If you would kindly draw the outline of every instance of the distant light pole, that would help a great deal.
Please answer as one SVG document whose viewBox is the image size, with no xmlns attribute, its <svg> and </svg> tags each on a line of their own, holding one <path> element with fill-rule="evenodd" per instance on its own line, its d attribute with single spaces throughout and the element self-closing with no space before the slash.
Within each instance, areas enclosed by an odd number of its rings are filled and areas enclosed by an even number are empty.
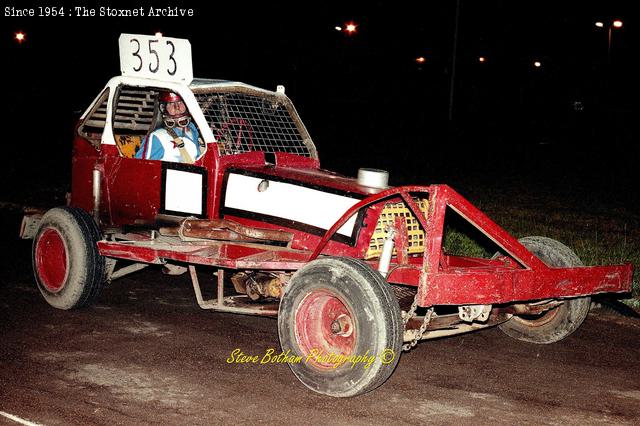
<svg viewBox="0 0 640 426">
<path fill-rule="evenodd" d="M 456 67 L 457 57 L 458 35 L 459 28 L 460 6 L 460 0 L 456 0 L 455 18 L 454 35 L 453 39 L 452 58 L 450 81 L 449 101 L 448 116 L 449 122 L 453 121 L 454 102 L 455 80 Z"/>
<path fill-rule="evenodd" d="M 622 28 L 623 24 L 621 20 L 616 19 L 611 22 L 607 27 L 608 36 L 607 49 L 607 61 L 610 62 L 611 53 L 612 35 L 612 30 Z M 601 21 L 595 22 L 595 26 L 599 28 L 604 28 L 605 24 Z"/>
</svg>

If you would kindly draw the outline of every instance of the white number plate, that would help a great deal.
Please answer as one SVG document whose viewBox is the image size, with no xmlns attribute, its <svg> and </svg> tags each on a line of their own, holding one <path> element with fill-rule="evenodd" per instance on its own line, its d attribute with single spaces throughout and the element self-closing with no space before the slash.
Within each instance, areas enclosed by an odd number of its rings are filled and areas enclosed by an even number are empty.
<svg viewBox="0 0 640 426">
<path fill-rule="evenodd" d="M 189 40 L 173 38 L 131 34 L 121 34 L 119 41 L 119 50 L 122 75 L 134 76 L 166 81 L 180 82 L 186 84 L 190 84 L 193 78 L 191 51 L 191 46 Z"/>
</svg>

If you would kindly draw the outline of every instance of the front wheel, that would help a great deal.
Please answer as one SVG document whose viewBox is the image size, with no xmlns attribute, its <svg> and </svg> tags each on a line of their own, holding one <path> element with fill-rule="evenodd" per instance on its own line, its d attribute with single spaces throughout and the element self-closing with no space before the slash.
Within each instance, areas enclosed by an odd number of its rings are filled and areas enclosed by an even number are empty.
<svg viewBox="0 0 640 426">
<path fill-rule="evenodd" d="M 279 337 L 283 353 L 290 351 L 289 365 L 293 372 L 304 385 L 319 393 L 339 397 L 348 397 L 368 392 L 384 383 L 395 369 L 401 352 L 403 331 L 399 305 L 390 287 L 381 275 L 364 262 L 348 258 L 322 258 L 309 263 L 294 274 L 280 303 L 278 322 Z"/>
<path fill-rule="evenodd" d="M 527 315 L 517 316 L 498 326 L 504 333 L 513 338 L 520 340 L 538 344 L 548 344 L 561 340 L 577 330 L 588 314 L 590 305 L 590 296 L 570 299 L 565 299 L 562 304 L 539 315 Z M 544 237 L 526 237 L 519 240 L 524 246 L 546 264 L 552 267 L 568 267 L 583 266 L 582 262 L 570 248 L 555 240 Z"/>
<path fill-rule="evenodd" d="M 81 209 L 66 207 L 58 207 L 50 210 L 43 216 L 33 243 L 32 259 L 34 274 L 39 290 L 47 302 L 53 307 L 65 310 L 84 306 L 93 302 L 102 288 L 105 280 L 105 258 L 99 254 L 96 243 L 99 239 L 99 231 L 91 216 Z"/>
</svg>

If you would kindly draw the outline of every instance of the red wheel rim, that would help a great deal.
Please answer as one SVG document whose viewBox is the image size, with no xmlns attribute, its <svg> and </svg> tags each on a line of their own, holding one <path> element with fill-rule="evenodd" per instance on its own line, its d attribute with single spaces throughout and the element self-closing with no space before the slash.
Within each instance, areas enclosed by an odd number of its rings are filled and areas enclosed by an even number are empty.
<svg viewBox="0 0 640 426">
<path fill-rule="evenodd" d="M 36 243 L 35 254 L 35 264 L 36 272 L 42 285 L 50 292 L 57 292 L 61 290 L 66 280 L 68 269 L 68 262 L 66 246 L 62 237 L 58 231 L 52 228 L 47 228 L 40 235 Z"/>
<path fill-rule="evenodd" d="M 354 316 L 348 307 L 339 296 L 327 289 L 320 289 L 309 293 L 302 301 L 295 312 L 295 335 L 296 341 L 305 357 L 306 362 L 321 368 L 336 368 L 336 358 L 340 356 L 348 356 L 354 354 L 357 336 Z"/>
</svg>

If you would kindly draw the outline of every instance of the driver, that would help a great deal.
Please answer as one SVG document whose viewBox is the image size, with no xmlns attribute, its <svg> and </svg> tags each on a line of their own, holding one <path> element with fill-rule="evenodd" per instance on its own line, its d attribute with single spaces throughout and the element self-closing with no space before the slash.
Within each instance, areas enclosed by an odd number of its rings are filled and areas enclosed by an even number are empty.
<svg viewBox="0 0 640 426">
<path fill-rule="evenodd" d="M 178 94 L 168 91 L 159 93 L 160 110 L 163 118 L 163 125 L 145 137 L 140 148 L 136 153 L 135 157 L 140 159 L 159 160 L 192 164 L 201 152 L 201 146 L 199 142 L 199 133 L 188 112 L 185 104 Z"/>
</svg>

